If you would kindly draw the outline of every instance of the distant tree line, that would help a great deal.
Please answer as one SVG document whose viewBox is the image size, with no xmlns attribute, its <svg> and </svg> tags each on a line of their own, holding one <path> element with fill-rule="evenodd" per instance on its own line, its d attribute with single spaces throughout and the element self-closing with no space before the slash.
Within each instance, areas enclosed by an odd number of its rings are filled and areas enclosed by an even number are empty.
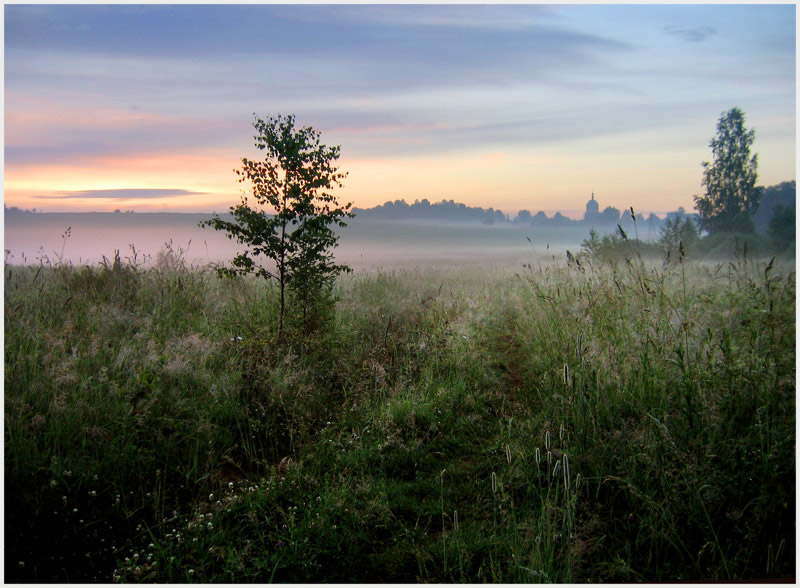
<svg viewBox="0 0 800 588">
<path fill-rule="evenodd" d="M 367 209 L 353 208 L 353 212 L 357 217 L 387 220 L 426 220 L 493 224 L 497 222 L 511 222 L 508 216 L 500 210 L 490 208 L 470 207 L 452 200 L 442 200 L 432 204 L 428 199 L 416 200 L 410 205 L 405 200 L 399 199 L 394 201 L 388 201 L 382 205 Z"/>
<path fill-rule="evenodd" d="M 30 209 L 22 209 L 15 206 L 9 207 L 4 204 L 4 213 L 6 216 L 24 214 L 33 214 L 39 212 L 36 208 Z"/>
<path fill-rule="evenodd" d="M 682 207 L 677 211 L 668 213 L 664 218 L 660 217 L 653 212 L 645 216 L 639 215 L 634 219 L 635 210 L 627 209 L 621 211 L 616 207 L 608 206 L 601 212 L 594 214 L 585 214 L 583 219 L 575 220 L 568 218 L 558 211 L 550 218 L 542 210 L 533 215 L 527 210 L 521 210 L 511 222 L 517 224 L 529 224 L 533 226 L 560 226 L 595 227 L 609 229 L 616 229 L 617 225 L 634 229 L 634 221 L 641 227 L 652 229 L 659 229 L 666 220 L 674 217 L 687 215 Z"/>
<path fill-rule="evenodd" d="M 24 209 L 14 206 L 10 207 L 4 204 L 4 214 L 7 216 L 19 215 L 40 214 L 45 212 L 36 208 L 28 209 Z M 133 214 L 135 213 L 134 209 L 123 211 L 120 209 L 115 209 L 113 212 L 116 214 Z M 93 214 L 98 211 L 92 211 Z"/>
<path fill-rule="evenodd" d="M 353 208 L 353 212 L 359 218 L 390 220 L 424 220 L 448 222 L 461 222 L 480 223 L 488 225 L 503 223 L 541 227 L 597 227 L 612 230 L 619 225 L 633 229 L 634 221 L 631 209 L 620 210 L 610 205 L 595 215 L 579 220 L 571 219 L 558 211 L 549 218 L 543 210 L 533 214 L 528 210 L 521 210 L 512 218 L 502 211 L 492 208 L 470 207 L 452 200 L 442 200 L 432 204 L 428 199 L 416 200 L 410 204 L 401 198 L 369 209 Z M 681 207 L 678 211 L 668 213 L 663 219 L 652 212 L 645 217 L 637 218 L 640 227 L 658 229 L 670 218 L 684 216 L 688 213 Z"/>
<path fill-rule="evenodd" d="M 765 188 L 758 209 L 752 218 L 756 231 L 763 234 L 770 232 L 773 224 L 786 227 L 788 220 L 791 220 L 791 233 L 794 234 L 794 222 L 796 203 L 796 181 L 792 180 Z"/>
<path fill-rule="evenodd" d="M 681 241 L 687 247 L 694 244 L 705 230 L 710 234 L 718 232 L 703 226 L 701 213 L 689 213 L 682 207 L 661 217 L 653 213 L 641 214 L 629 208 L 621 211 L 617 207 L 609 206 L 600 211 L 586 213 L 583 219 L 574 220 L 558 212 L 548 217 L 542 210 L 534 214 L 524 208 L 513 217 L 492 208 L 470 207 L 452 200 L 442 200 L 432 204 L 428 199 L 416 200 L 410 204 L 400 198 L 369 209 L 353 208 L 353 212 L 360 218 L 387 220 L 425 220 L 432 221 L 481 223 L 486 225 L 503 224 L 537 227 L 570 227 L 595 229 L 596 233 L 590 240 L 599 239 L 603 233 L 614 233 L 608 238 L 614 241 L 619 238 L 618 231 L 620 227 L 634 237 L 658 240 L 663 248 L 670 250 L 677 247 Z M 732 215 L 739 226 L 752 227 L 748 232 L 757 234 L 775 243 L 784 243 L 784 248 L 790 247 L 795 238 L 796 194 L 796 182 L 792 180 L 760 189 L 759 204 L 754 214 L 746 213 L 747 217 Z"/>
</svg>

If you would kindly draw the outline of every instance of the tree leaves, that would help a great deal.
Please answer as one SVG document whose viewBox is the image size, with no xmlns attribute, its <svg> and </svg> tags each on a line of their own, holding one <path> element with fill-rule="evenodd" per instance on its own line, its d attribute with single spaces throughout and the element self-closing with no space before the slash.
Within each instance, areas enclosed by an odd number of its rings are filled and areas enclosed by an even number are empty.
<svg viewBox="0 0 800 588">
<path fill-rule="evenodd" d="M 702 184 L 706 189 L 706 195 L 694 197 L 700 220 L 700 228 L 712 233 L 723 231 L 753 232 L 753 225 L 750 217 L 757 209 L 764 189 L 755 185 L 757 178 L 757 155 L 750 156 L 750 149 L 755 137 L 755 130 L 746 130 L 744 113 L 736 107 L 722 114 L 717 126 L 717 135 L 710 141 L 714 162 L 703 162 L 702 166 L 704 170 Z"/>
<path fill-rule="evenodd" d="M 229 208 L 234 221 L 227 221 L 216 216 L 199 224 L 228 232 L 228 236 L 247 246 L 247 250 L 233 258 L 233 268 L 221 270 L 225 274 L 242 274 L 253 273 L 278 282 L 281 292 L 280 321 L 278 331 L 282 333 L 287 290 L 297 293 L 306 317 L 306 307 L 317 303 L 341 271 L 350 271 L 347 266 L 334 264 L 331 250 L 337 246 L 338 237 L 331 227 L 346 227 L 344 219 L 353 217 L 350 203 L 341 207 L 330 190 L 341 186 L 346 175 L 333 165 L 340 155 L 340 146 L 329 147 L 320 143 L 321 133 L 311 127 L 295 128 L 295 115 L 271 117 L 264 120 L 255 115 L 255 147 L 265 152 L 265 159 L 258 161 L 242 158 L 242 170 L 234 170 L 240 182 L 251 183 L 251 196 L 259 208 L 252 208 L 246 194 L 239 205 Z M 272 261 L 276 267 L 262 265 L 258 256 L 263 256 Z M 269 214 L 263 207 L 271 208 L 275 214 Z"/>
</svg>

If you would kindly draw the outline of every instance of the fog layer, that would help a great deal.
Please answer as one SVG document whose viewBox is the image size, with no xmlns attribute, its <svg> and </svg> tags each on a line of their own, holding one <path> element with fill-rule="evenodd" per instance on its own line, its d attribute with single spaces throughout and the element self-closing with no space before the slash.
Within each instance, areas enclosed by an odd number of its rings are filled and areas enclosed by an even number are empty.
<svg viewBox="0 0 800 588">
<path fill-rule="evenodd" d="M 210 218 L 208 214 L 144 213 L 39 213 L 6 216 L 4 242 L 7 264 L 65 263 L 95 265 L 119 252 L 122 259 L 133 258 L 135 248 L 137 261 L 152 264 L 168 242 L 176 253 L 181 249 L 188 264 L 199 266 L 230 261 L 243 247 L 220 232 L 198 227 L 198 221 Z M 476 261 L 520 261 L 563 253 L 567 249 L 577 250 L 589 232 L 584 228 L 542 228 L 514 225 L 489 226 L 480 224 L 369 220 L 354 218 L 341 231 L 339 245 L 335 252 L 336 260 L 357 269 L 383 266 Z"/>
</svg>

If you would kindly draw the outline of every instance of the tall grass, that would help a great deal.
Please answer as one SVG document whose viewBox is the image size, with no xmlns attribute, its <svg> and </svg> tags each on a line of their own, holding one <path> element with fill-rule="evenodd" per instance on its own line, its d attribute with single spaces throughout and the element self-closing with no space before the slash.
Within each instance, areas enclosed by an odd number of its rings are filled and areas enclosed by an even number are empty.
<svg viewBox="0 0 800 588">
<path fill-rule="evenodd" d="M 336 287 L 336 314 L 312 333 L 297 330 L 285 346 L 275 345 L 276 293 L 268 284 L 248 279 L 221 279 L 167 251 L 154 269 L 116 258 L 99 267 L 5 267 L 5 485 L 6 577 L 9 581 L 540 582 L 720 580 L 795 577 L 795 276 L 792 269 L 742 260 L 724 264 L 558 263 L 520 269 L 483 267 L 372 271 L 344 277 Z"/>
</svg>

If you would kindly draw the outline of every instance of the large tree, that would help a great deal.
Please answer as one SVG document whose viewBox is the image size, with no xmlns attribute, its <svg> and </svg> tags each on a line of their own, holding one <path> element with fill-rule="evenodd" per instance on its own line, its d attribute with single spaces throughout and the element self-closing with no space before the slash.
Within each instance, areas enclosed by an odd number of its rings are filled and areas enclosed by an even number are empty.
<svg viewBox="0 0 800 588">
<path fill-rule="evenodd" d="M 247 246 L 247 250 L 237 255 L 232 262 L 233 268 L 224 268 L 222 272 L 230 274 L 254 274 L 277 281 L 280 294 L 278 337 L 282 336 L 288 295 L 299 304 L 304 322 L 314 305 L 324 299 L 338 273 L 350 270 L 345 266 L 334 263 L 332 251 L 339 239 L 332 227 L 346 225 L 343 219 L 354 216 L 349 211 L 351 204 L 340 206 L 330 190 L 341 185 L 346 175 L 333 165 L 340 155 L 340 146 L 329 147 L 320 143 L 320 132 L 310 127 L 296 128 L 294 115 L 263 118 L 254 117 L 255 146 L 267 154 L 263 160 L 242 159 L 243 169 L 235 170 L 240 182 L 250 182 L 256 207 L 251 206 L 247 194 L 243 195 L 241 203 L 230 208 L 233 222 L 216 216 L 199 224 L 226 231 L 228 238 Z M 265 264 L 261 255 L 271 261 Z"/>
<path fill-rule="evenodd" d="M 757 210 L 763 189 L 756 186 L 757 174 L 757 154 L 750 156 L 750 149 L 755 137 L 755 130 L 746 130 L 744 114 L 739 108 L 735 107 L 721 115 L 717 127 L 717 134 L 710 142 L 714 161 L 701 163 L 704 169 L 702 184 L 705 188 L 705 196 L 694 196 L 695 205 L 699 215 L 699 227 L 711 233 L 723 231 L 753 232 L 753 225 L 751 215 Z"/>
</svg>

